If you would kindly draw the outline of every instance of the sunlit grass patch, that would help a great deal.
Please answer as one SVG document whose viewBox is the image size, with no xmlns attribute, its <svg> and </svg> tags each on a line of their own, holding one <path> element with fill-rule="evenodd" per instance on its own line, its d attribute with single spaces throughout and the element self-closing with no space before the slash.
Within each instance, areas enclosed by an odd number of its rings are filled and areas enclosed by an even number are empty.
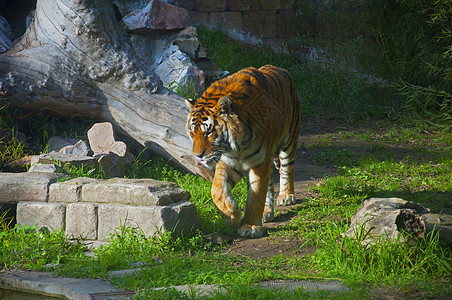
<svg viewBox="0 0 452 300">
<path fill-rule="evenodd" d="M 83 255 L 83 246 L 79 243 L 69 243 L 65 235 L 63 230 L 59 229 L 55 231 L 51 231 L 45 227 L 39 230 L 35 227 L 17 225 L 11 228 L 11 220 L 6 218 L 6 212 L 0 216 L 0 269 L 4 267 L 11 268 L 21 268 L 42 270 L 47 264 L 62 264 L 72 259 Z"/>
<path fill-rule="evenodd" d="M 331 223 L 324 227 L 325 235 L 318 242 L 319 250 L 312 257 L 315 266 L 330 276 L 335 276 L 354 281 L 384 283 L 390 286 L 416 282 L 429 281 L 433 278 L 450 276 L 452 269 L 452 254 L 440 245 L 437 233 L 432 232 L 415 242 L 403 242 L 400 238 L 393 240 L 383 237 L 374 240 L 374 245 L 363 245 L 363 241 L 366 235 L 358 232 L 357 238 L 342 237 L 341 234 L 347 230 L 348 225 L 343 221 L 342 223 Z M 452 288 L 448 287 L 449 293 Z M 364 231 L 364 226 L 360 230 Z"/>
</svg>

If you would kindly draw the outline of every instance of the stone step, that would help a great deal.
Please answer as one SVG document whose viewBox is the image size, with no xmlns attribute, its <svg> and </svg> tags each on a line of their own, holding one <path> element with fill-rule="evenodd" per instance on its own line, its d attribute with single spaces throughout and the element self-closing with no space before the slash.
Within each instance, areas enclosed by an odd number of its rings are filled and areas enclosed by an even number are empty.
<svg viewBox="0 0 452 300">
<path fill-rule="evenodd" d="M 56 183 L 51 185 L 49 191 L 49 202 L 81 202 L 104 203 L 109 203 L 129 205 L 142 205 L 146 206 L 165 205 L 182 201 L 186 201 L 190 199 L 190 193 L 182 189 L 175 183 L 159 181 L 151 179 L 134 179 L 116 178 L 105 180 L 98 180 L 90 178 L 81 177 L 66 181 Z"/>
<path fill-rule="evenodd" d="M 65 175 L 50 173 L 33 172 L 31 173 L 0 173 L 0 204 L 5 203 L 18 203 L 22 201 L 38 201 L 47 202 L 49 186 L 54 183 L 60 178 Z"/>
<path fill-rule="evenodd" d="M 133 228 L 140 228 L 146 237 L 153 236 L 159 232 L 173 231 L 177 234 L 183 233 L 186 234 L 195 229 L 200 228 L 200 219 L 194 204 L 187 201 L 182 201 L 177 203 L 163 206 L 139 206 L 108 204 L 80 203 L 70 203 L 66 205 L 61 203 L 25 202 L 20 202 L 17 206 L 17 223 L 24 225 L 33 226 L 37 225 L 37 230 L 46 227 L 51 230 L 63 229 L 68 237 L 75 238 L 83 238 L 89 240 L 107 241 L 110 235 L 121 226 L 129 226 Z"/>
<path fill-rule="evenodd" d="M 51 230 L 63 229 L 68 237 L 81 238 L 94 241 L 104 241 L 121 226 L 139 227 L 147 237 L 152 236 L 158 232 L 165 232 L 173 230 L 177 233 L 186 233 L 200 226 L 200 219 L 194 204 L 188 201 L 191 193 L 182 189 L 175 183 L 159 181 L 151 179 L 135 179 L 115 178 L 106 180 L 87 178 L 78 178 L 60 182 L 56 182 L 63 174 L 38 173 L 0 173 L 0 205 L 5 204 L 11 205 L 17 203 L 17 223 L 21 225 L 37 226 L 38 230 L 45 227 Z"/>
</svg>

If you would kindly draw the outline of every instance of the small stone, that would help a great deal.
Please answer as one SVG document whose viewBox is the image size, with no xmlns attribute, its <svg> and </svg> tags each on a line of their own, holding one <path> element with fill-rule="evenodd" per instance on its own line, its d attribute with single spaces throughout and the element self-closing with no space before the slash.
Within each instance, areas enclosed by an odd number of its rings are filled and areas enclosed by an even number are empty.
<svg viewBox="0 0 452 300">
<path fill-rule="evenodd" d="M 28 171 L 29 172 L 42 172 L 55 173 L 57 172 L 55 164 L 49 164 L 37 163 L 33 165 L 32 165 Z"/>
<path fill-rule="evenodd" d="M 94 152 L 94 156 L 101 154 L 109 153 L 109 149 L 115 142 L 114 133 L 112 124 L 108 122 L 102 123 L 97 123 L 92 126 L 87 132 L 89 143 L 93 152 Z"/>
<path fill-rule="evenodd" d="M 88 156 L 90 149 L 86 143 L 85 141 L 79 140 L 76 144 L 72 145 L 69 145 L 64 147 L 59 150 L 59 153 L 64 154 L 78 156 Z"/>
<path fill-rule="evenodd" d="M 98 160 L 98 164 L 102 170 L 109 177 L 124 177 L 125 175 L 125 166 L 124 159 L 116 154 L 111 152 L 107 154 L 102 154 L 95 156 Z"/>
<path fill-rule="evenodd" d="M 108 151 L 117 155 L 123 157 L 125 156 L 127 151 L 127 147 L 125 143 L 121 141 L 116 141 L 109 147 Z"/>
<path fill-rule="evenodd" d="M 48 145 L 48 150 L 49 152 L 56 151 L 56 152 L 60 151 L 63 147 L 74 145 L 66 139 L 62 137 L 58 136 L 53 136 L 49 138 Z"/>
</svg>

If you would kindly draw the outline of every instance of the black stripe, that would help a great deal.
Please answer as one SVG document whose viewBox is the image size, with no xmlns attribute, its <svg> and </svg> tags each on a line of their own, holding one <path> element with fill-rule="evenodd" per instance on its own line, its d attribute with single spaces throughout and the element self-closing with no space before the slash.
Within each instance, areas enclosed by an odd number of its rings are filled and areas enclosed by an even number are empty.
<svg viewBox="0 0 452 300">
<path fill-rule="evenodd" d="M 263 144 L 263 141 L 258 148 L 251 154 L 246 157 L 245 160 L 247 160 L 252 157 L 258 154 L 260 151 Z"/>
<path fill-rule="evenodd" d="M 295 161 L 293 160 L 285 164 L 282 164 L 281 167 L 286 167 L 290 165 L 294 165 Z"/>
</svg>

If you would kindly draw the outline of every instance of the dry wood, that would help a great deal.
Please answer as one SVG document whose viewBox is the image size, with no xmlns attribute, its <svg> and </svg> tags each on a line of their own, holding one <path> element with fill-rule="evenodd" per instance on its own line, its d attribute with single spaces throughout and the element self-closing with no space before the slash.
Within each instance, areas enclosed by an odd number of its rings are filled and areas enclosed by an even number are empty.
<svg viewBox="0 0 452 300">
<path fill-rule="evenodd" d="M 194 173 L 210 179 L 211 173 L 196 164 L 191 149 L 191 143 L 185 132 L 184 128 L 188 111 L 182 98 L 162 87 L 161 81 L 151 68 L 137 57 L 120 25 L 116 20 L 111 1 L 105 0 L 38 0 L 34 20 L 22 38 L 7 52 L 0 55 L 0 93 L 14 105 L 27 109 L 48 111 L 59 116 L 90 118 L 95 120 L 112 122 L 117 130 L 131 137 L 166 158 L 173 157 L 173 161 Z"/>
</svg>

